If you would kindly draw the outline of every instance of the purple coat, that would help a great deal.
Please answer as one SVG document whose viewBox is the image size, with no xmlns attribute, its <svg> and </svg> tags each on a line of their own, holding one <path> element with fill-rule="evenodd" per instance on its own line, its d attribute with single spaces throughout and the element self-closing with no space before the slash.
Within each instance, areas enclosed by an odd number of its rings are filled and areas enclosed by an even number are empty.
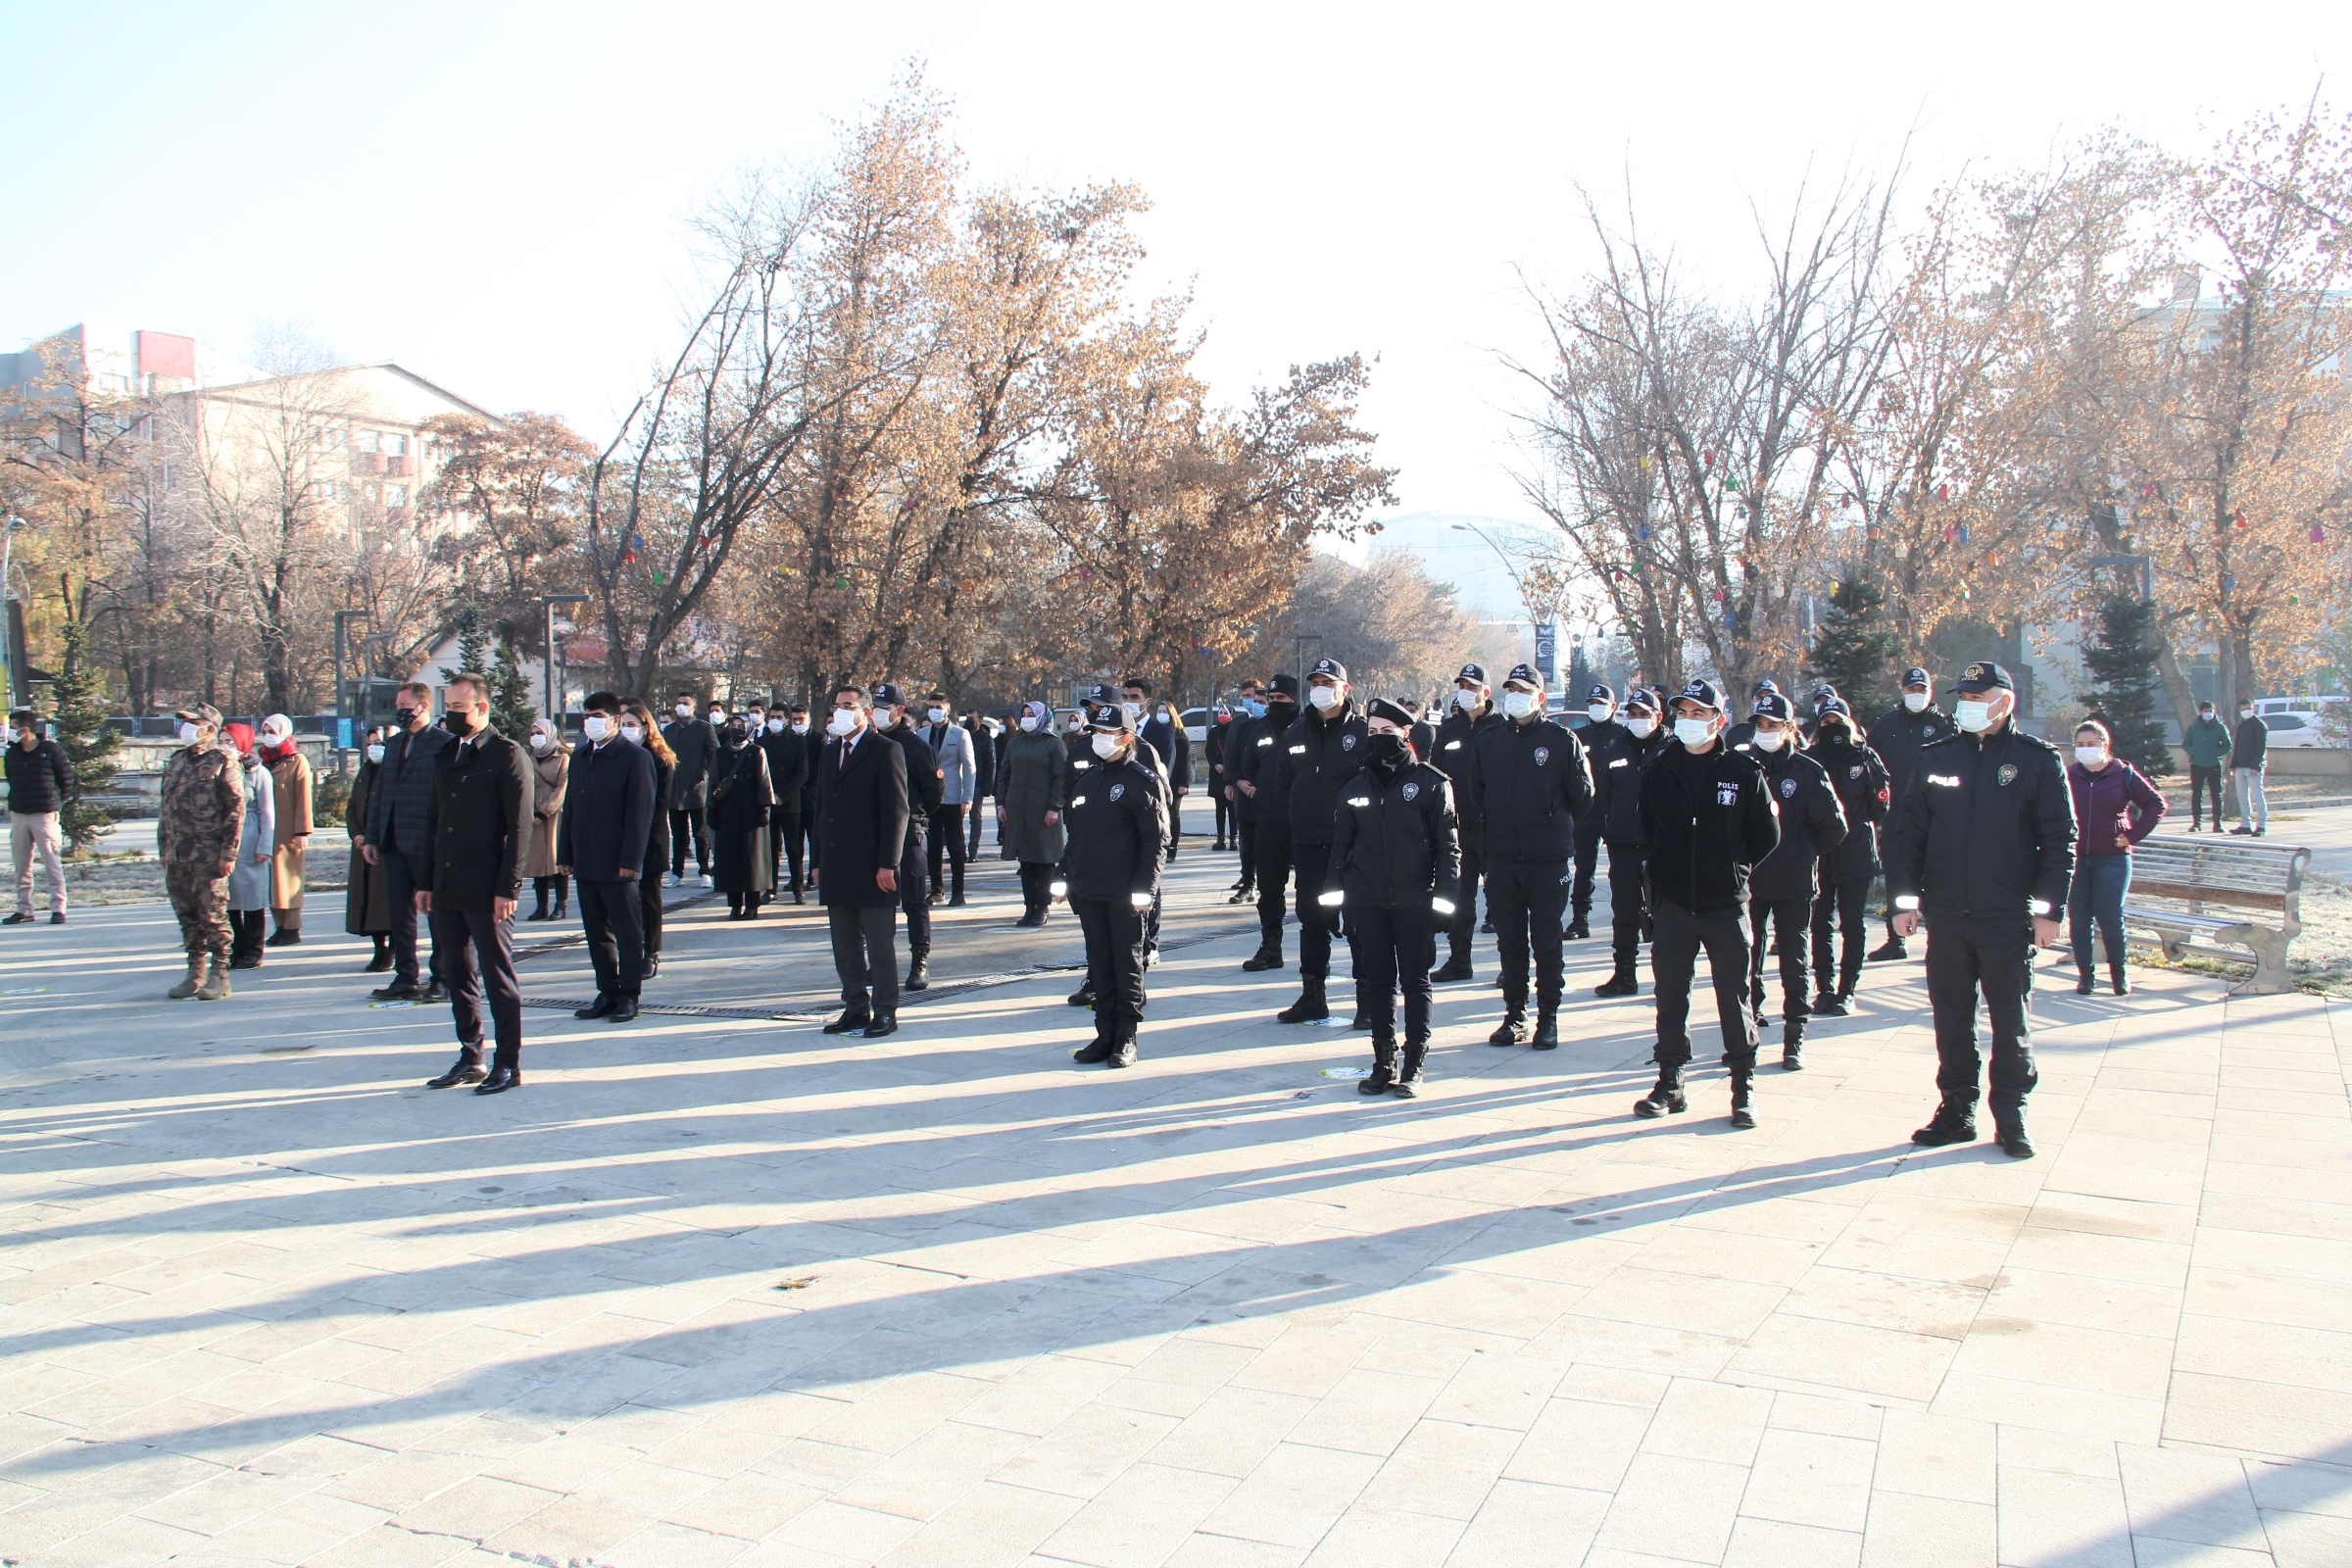
<svg viewBox="0 0 2352 1568">
<path fill-rule="evenodd" d="M 2067 773 L 2078 825 L 2077 854 L 2079 859 L 2129 853 L 2114 847 L 2119 834 L 2134 845 L 2153 831 L 2168 809 L 2167 800 L 2132 764 L 2113 758 L 2108 766 L 2094 775 L 2078 763 L 2068 763 Z"/>
</svg>

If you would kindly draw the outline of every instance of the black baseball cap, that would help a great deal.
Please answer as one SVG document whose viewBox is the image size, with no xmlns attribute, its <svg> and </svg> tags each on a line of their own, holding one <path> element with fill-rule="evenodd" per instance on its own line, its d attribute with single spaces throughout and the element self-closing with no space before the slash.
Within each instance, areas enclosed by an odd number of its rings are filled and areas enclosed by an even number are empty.
<svg viewBox="0 0 2352 1568">
<path fill-rule="evenodd" d="M 902 688 L 895 684 L 886 682 L 873 687 L 873 708 L 903 708 L 906 706 L 906 696 Z"/>
<path fill-rule="evenodd" d="M 1543 678 L 1530 664 L 1519 663 L 1513 665 L 1504 678 L 1504 685 L 1521 684 L 1541 692 L 1544 685 Z"/>
<path fill-rule="evenodd" d="M 1721 690 L 1712 682 L 1703 678 L 1692 678 L 1676 695 L 1676 701 L 1690 701 L 1718 712 L 1723 711 L 1724 700 Z"/>
<path fill-rule="evenodd" d="M 2014 679 L 2002 664 L 1989 661 L 1978 661 L 1971 663 L 1965 668 L 1955 687 L 1960 694 L 1975 696 L 1996 689 L 2015 692 Z"/>
<path fill-rule="evenodd" d="M 1906 669 L 1901 677 L 1900 686 L 1905 689 L 1916 687 L 1926 688 L 1932 684 L 1928 671 L 1924 667 L 1913 666 Z"/>
<path fill-rule="evenodd" d="M 1124 733 L 1131 729 L 1131 721 L 1122 702 L 1115 697 L 1106 702 L 1097 697 L 1086 704 L 1084 710 L 1088 726 L 1092 729 Z M 1097 687 L 1097 693 L 1107 688 Z"/>
<path fill-rule="evenodd" d="M 1774 678 L 1768 676 L 1757 679 L 1751 687 L 1751 699 L 1768 692 L 1778 693 L 1780 689 Z"/>
<path fill-rule="evenodd" d="M 1455 679 L 1457 682 L 1464 681 L 1472 682 L 1483 687 L 1489 684 L 1487 673 L 1482 664 L 1472 662 L 1464 665 Z"/>
<path fill-rule="evenodd" d="M 1628 711 L 1641 710 L 1654 713 L 1659 710 L 1660 705 L 1656 694 L 1644 687 L 1636 686 L 1627 693 L 1623 706 Z"/>
<path fill-rule="evenodd" d="M 1772 719 L 1783 722 L 1788 721 L 1791 714 L 1790 705 L 1785 695 L 1777 691 L 1768 691 L 1757 696 L 1751 706 L 1751 717 Z"/>
<path fill-rule="evenodd" d="M 1592 685 L 1588 694 L 1588 703 L 1607 703 L 1614 706 L 1616 702 L 1615 695 L 1611 687 L 1604 683 Z"/>
<path fill-rule="evenodd" d="M 1817 716 L 1825 716 L 1835 713 L 1851 717 L 1851 708 L 1841 697 L 1832 694 L 1821 699 L 1817 709 Z"/>
<path fill-rule="evenodd" d="M 1309 672 L 1309 678 L 1326 677 L 1336 680 L 1344 684 L 1348 682 L 1348 676 L 1345 665 L 1336 660 L 1327 658 L 1317 660 Z"/>
</svg>

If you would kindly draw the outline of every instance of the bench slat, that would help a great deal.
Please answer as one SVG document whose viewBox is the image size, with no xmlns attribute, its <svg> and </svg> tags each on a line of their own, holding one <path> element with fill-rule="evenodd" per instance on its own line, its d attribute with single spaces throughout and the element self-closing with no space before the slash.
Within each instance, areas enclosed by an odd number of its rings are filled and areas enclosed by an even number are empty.
<svg viewBox="0 0 2352 1568">
<path fill-rule="evenodd" d="M 2261 893 L 2215 887 L 2209 884 L 2173 883 L 2141 878 L 2135 875 L 2130 888 L 2133 894 L 2237 906 L 2283 910 L 2287 895 L 2280 893 Z"/>
</svg>

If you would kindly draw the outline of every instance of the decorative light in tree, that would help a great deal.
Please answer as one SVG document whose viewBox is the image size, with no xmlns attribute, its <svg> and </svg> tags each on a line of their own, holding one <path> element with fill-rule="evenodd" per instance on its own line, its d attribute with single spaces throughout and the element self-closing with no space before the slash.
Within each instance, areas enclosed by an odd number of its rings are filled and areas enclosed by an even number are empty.
<svg viewBox="0 0 2352 1568">
<path fill-rule="evenodd" d="M 2248 518 L 2244 511 L 2240 510 L 2233 514 L 2233 526 L 2238 530 L 2243 531 L 2249 528 Z"/>
<path fill-rule="evenodd" d="M 2311 527 L 2309 535 L 2311 542 L 2318 544 L 2325 544 L 2327 537 L 2324 525 L 2315 524 Z"/>
</svg>

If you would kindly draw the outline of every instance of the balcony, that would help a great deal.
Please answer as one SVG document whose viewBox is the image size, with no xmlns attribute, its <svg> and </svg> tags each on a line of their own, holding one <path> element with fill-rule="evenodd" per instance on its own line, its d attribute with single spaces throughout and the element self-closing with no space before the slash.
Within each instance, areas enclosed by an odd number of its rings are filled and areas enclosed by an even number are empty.
<svg viewBox="0 0 2352 1568">
<path fill-rule="evenodd" d="M 378 459 L 380 466 L 378 470 L 387 476 L 406 477 L 411 473 L 410 459 L 404 455 L 381 455 Z"/>
<path fill-rule="evenodd" d="M 349 455 L 349 471 L 355 475 L 367 475 L 381 474 L 386 471 L 386 460 L 381 453 L 353 451 Z"/>
</svg>

